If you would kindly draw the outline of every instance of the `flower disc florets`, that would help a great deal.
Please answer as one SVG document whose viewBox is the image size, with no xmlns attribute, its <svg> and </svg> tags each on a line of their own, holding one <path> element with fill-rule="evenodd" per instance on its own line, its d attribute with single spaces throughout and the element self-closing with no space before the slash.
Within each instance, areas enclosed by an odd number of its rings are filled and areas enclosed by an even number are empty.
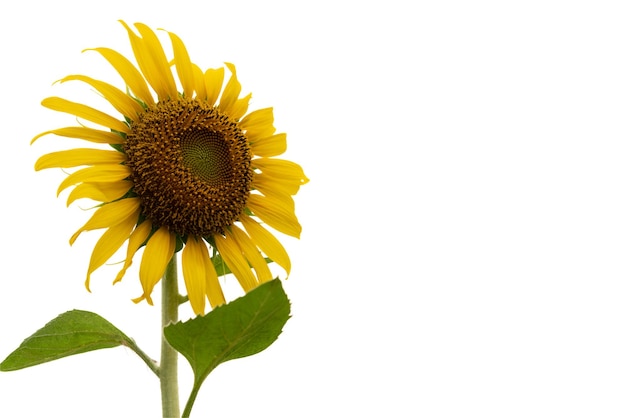
<svg viewBox="0 0 626 418">
<path fill-rule="evenodd" d="M 251 153 L 247 138 L 235 122 L 215 108 L 197 100 L 179 98 L 158 103 L 145 111 L 131 126 L 132 131 L 124 144 L 135 192 L 141 199 L 144 215 L 158 226 L 165 226 L 181 236 L 193 235 L 206 236 L 224 233 L 225 228 L 233 224 L 244 211 L 252 185 Z"/>
</svg>

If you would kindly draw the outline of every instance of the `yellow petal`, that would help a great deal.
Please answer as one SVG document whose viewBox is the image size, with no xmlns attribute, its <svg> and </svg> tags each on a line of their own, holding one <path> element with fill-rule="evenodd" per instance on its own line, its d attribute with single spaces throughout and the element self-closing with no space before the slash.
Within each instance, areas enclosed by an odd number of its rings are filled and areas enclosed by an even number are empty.
<svg viewBox="0 0 626 418">
<path fill-rule="evenodd" d="M 131 197 L 131 198 L 119 200 L 115 202 L 108 203 L 99 207 L 87 222 L 79 230 L 74 233 L 70 239 L 70 245 L 74 244 L 74 242 L 83 231 L 91 231 L 95 229 L 108 228 L 118 224 L 126 219 L 138 210 L 140 205 L 139 197 Z"/>
<path fill-rule="evenodd" d="M 232 107 L 229 113 L 230 117 L 235 120 L 239 120 L 248 110 L 249 101 L 252 95 L 250 93 L 244 97 L 237 100 Z"/>
<path fill-rule="evenodd" d="M 273 135 L 276 129 L 273 125 L 274 120 L 273 113 L 273 108 L 265 108 L 256 110 L 246 115 L 240 122 L 240 128 L 246 131 L 246 134 L 249 140 L 253 143 L 259 139 Z"/>
<path fill-rule="evenodd" d="M 127 269 L 131 266 L 134 255 L 145 242 L 149 235 L 152 229 L 152 223 L 148 220 L 146 220 L 137 226 L 130 236 L 127 248 L 127 253 L 123 268 L 120 271 L 117 275 L 113 283 L 114 284 L 121 281 Z"/>
<path fill-rule="evenodd" d="M 168 32 L 171 41 L 174 54 L 174 61 L 177 73 L 182 86 L 185 97 L 190 98 L 193 96 L 195 83 L 194 76 L 194 71 L 186 47 L 180 38 L 176 35 L 174 33 Z"/>
<path fill-rule="evenodd" d="M 236 76 L 236 69 L 234 65 L 230 63 L 224 63 L 228 67 L 232 74 L 228 82 L 225 87 L 220 99 L 219 108 L 221 111 L 227 114 L 230 114 L 231 109 L 237 100 L 241 91 L 241 86 Z"/>
<path fill-rule="evenodd" d="M 61 83 L 72 80 L 82 81 L 90 85 L 100 92 L 104 97 L 117 111 L 133 120 L 137 120 L 137 115 L 143 113 L 144 111 L 143 107 L 135 100 L 119 89 L 107 83 L 82 75 L 70 75 L 60 80 Z"/>
<path fill-rule="evenodd" d="M 82 104 L 69 101 L 65 99 L 57 97 L 48 97 L 41 102 L 43 106 L 53 110 L 71 114 L 89 121 L 119 132 L 130 133 L 130 128 L 124 123 L 107 114 Z"/>
<path fill-rule="evenodd" d="M 273 203 L 281 206 L 281 208 L 292 213 L 295 212 L 295 203 L 293 197 L 287 193 L 282 193 L 280 188 L 274 187 L 268 190 L 263 193 L 262 197 L 266 197 L 272 199 Z M 276 186 L 275 184 L 272 186 Z"/>
<path fill-rule="evenodd" d="M 143 289 L 143 294 L 139 299 L 146 299 L 148 303 L 152 305 L 151 293 L 154 287 L 159 281 L 163 275 L 167 266 L 174 253 L 176 239 L 174 234 L 169 232 L 166 227 L 160 227 L 150 238 L 146 245 L 141 262 L 139 272 L 140 281 Z"/>
<path fill-rule="evenodd" d="M 252 241 L 272 260 L 285 269 L 288 277 L 290 273 L 291 263 L 288 254 L 278 239 L 274 237 L 271 233 L 264 228 L 253 219 L 248 216 L 242 216 L 241 221 Z"/>
<path fill-rule="evenodd" d="M 206 100 L 207 96 L 206 85 L 205 86 L 204 76 L 201 69 L 196 64 L 192 64 L 192 68 L 193 72 L 195 89 L 196 93 L 196 97 L 200 100 Z"/>
<path fill-rule="evenodd" d="M 111 227 L 105 231 L 94 247 L 89 264 L 85 285 L 89 291 L 90 277 L 93 272 L 100 267 L 115 254 L 128 238 L 136 225 L 140 212 L 139 208 L 137 210 L 120 223 Z"/>
<path fill-rule="evenodd" d="M 193 310 L 196 315 L 204 314 L 205 309 L 206 291 L 206 259 L 208 259 L 208 251 L 206 246 L 200 239 L 200 241 L 194 236 L 190 236 L 187 241 L 183 249 L 181 258 L 183 275 L 190 303 Z"/>
<path fill-rule="evenodd" d="M 213 106 L 217 100 L 220 94 L 222 88 L 224 76 L 224 68 L 219 68 L 217 69 L 210 69 L 206 70 L 204 77 L 205 81 L 205 85 L 207 94 L 207 101 L 210 106 Z"/>
<path fill-rule="evenodd" d="M 170 99 L 178 96 L 177 88 L 171 71 L 169 62 L 166 56 L 161 43 L 152 29 L 143 23 L 134 23 L 142 38 L 144 45 L 150 56 L 157 77 L 169 94 Z M 168 97 L 164 95 L 163 97 Z"/>
<path fill-rule="evenodd" d="M 207 257 L 205 260 L 206 284 L 207 295 L 210 304 L 212 308 L 219 306 L 226 303 L 224 295 L 221 286 L 219 282 L 218 277 L 212 262 L 207 253 Z"/>
<path fill-rule="evenodd" d="M 244 129 L 260 124 L 269 124 L 273 123 L 274 119 L 273 114 L 273 108 L 268 108 L 258 109 L 248 114 L 241 122 L 241 127 Z"/>
<path fill-rule="evenodd" d="M 74 243 L 76 239 L 82 232 L 92 230 L 111 227 L 120 223 L 125 220 L 138 210 L 140 206 L 140 202 L 139 198 L 129 198 L 105 204 L 96 210 L 96 211 L 92 216 L 70 239 L 70 246 Z"/>
<path fill-rule="evenodd" d="M 62 181 L 57 191 L 57 195 L 67 188 L 75 184 L 83 182 L 116 182 L 127 178 L 131 173 L 130 169 L 125 165 L 118 164 L 114 165 L 101 165 L 88 167 L 77 171 L 71 174 Z"/>
<path fill-rule="evenodd" d="M 232 236 L 226 236 L 216 235 L 214 237 L 217 248 L 222 257 L 241 285 L 245 292 L 247 292 L 253 289 L 257 286 L 257 280 L 251 270 L 247 261 L 243 256 L 242 251 L 237 244 L 232 238 Z"/>
<path fill-rule="evenodd" d="M 285 152 L 287 148 L 286 135 L 285 133 L 277 134 L 257 140 L 251 144 L 251 149 L 254 154 L 258 156 L 265 157 L 271 157 L 279 155 Z"/>
<path fill-rule="evenodd" d="M 101 202 L 108 202 L 119 199 L 127 193 L 132 186 L 132 182 L 124 180 L 115 182 L 109 183 L 93 182 L 95 183 L 82 183 L 77 185 L 70 193 L 67 200 L 67 206 L 68 206 L 77 199 L 86 198 Z"/>
<path fill-rule="evenodd" d="M 257 158 L 252 161 L 254 167 L 262 170 L 263 174 L 274 177 L 276 177 L 286 182 L 293 182 L 302 184 L 306 184 L 309 180 L 304 173 L 302 167 L 296 163 L 287 160 L 272 158 Z"/>
<path fill-rule="evenodd" d="M 264 174 L 255 173 L 253 185 L 255 189 L 266 195 L 271 194 L 281 194 L 290 196 L 294 195 L 298 192 L 301 185 L 300 181 L 286 181 L 283 179 L 276 177 L 269 176 Z"/>
<path fill-rule="evenodd" d="M 114 68 L 122 78 L 128 87 L 137 98 L 149 106 L 154 105 L 154 100 L 146 82 L 141 74 L 130 61 L 118 52 L 108 48 L 95 48 L 91 50 L 99 52 Z"/>
<path fill-rule="evenodd" d="M 294 211 L 284 205 L 289 203 L 274 196 L 263 196 L 255 194 L 251 194 L 248 199 L 248 206 L 251 211 L 263 221 L 273 228 L 281 232 L 294 237 L 299 238 L 301 231 L 301 227 L 295 215 Z"/>
<path fill-rule="evenodd" d="M 226 233 L 227 237 L 229 234 L 235 241 L 242 251 L 244 256 L 254 269 L 259 283 L 263 283 L 272 280 L 272 276 L 267 264 L 267 262 L 263 257 L 257 248 L 257 245 L 251 240 L 249 236 L 235 225 L 232 225 Z"/>
<path fill-rule="evenodd" d="M 148 82 L 156 92 L 160 100 L 165 100 L 177 97 L 177 92 L 176 85 L 169 64 L 162 47 L 157 37 L 151 29 L 145 25 L 137 22 L 135 25 L 142 37 L 135 34 L 125 22 L 120 21 L 127 30 L 132 49 L 140 69 L 144 76 Z"/>
<path fill-rule="evenodd" d="M 109 165 L 123 162 L 127 159 L 123 153 L 112 150 L 103 150 L 87 148 L 78 148 L 69 150 L 53 152 L 42 156 L 36 161 L 35 166 L 36 171 L 49 168 L 67 168 L 86 165 Z"/>
<path fill-rule="evenodd" d="M 40 133 L 32 139 L 31 144 L 44 135 L 53 134 L 66 137 L 77 138 L 96 143 L 115 144 L 120 144 L 124 142 L 124 138 L 120 135 L 116 133 L 108 131 L 102 131 L 86 127 L 65 127 Z"/>
</svg>

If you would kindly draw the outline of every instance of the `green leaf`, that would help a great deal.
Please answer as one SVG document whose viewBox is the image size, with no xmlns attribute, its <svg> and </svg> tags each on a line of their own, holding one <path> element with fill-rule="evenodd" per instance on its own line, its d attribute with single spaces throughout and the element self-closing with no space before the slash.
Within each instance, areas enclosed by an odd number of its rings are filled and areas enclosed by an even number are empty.
<svg viewBox="0 0 626 418">
<path fill-rule="evenodd" d="M 232 273 L 232 272 L 220 254 L 216 253 L 211 259 L 214 267 L 219 277 L 220 276 L 226 275 Z M 266 257 L 264 258 L 267 264 L 274 262 L 270 258 Z"/>
<path fill-rule="evenodd" d="M 231 271 L 219 253 L 216 253 L 211 259 L 211 260 L 216 271 L 219 277 L 231 273 Z"/>
<path fill-rule="evenodd" d="M 0 364 L 0 371 L 10 371 L 17 370 L 73 355 L 99 349 L 115 347 L 121 345 L 125 345 L 134 349 L 136 347 L 133 341 L 109 322 L 95 313 L 77 310 L 72 310 L 58 316 L 28 338 Z"/>
<path fill-rule="evenodd" d="M 279 279 L 275 279 L 258 287 L 242 297 L 214 309 L 205 316 L 199 316 L 188 321 L 171 324 L 164 329 L 164 335 L 171 346 L 182 354 L 190 363 L 194 373 L 194 386 L 186 410 L 188 414 L 200 386 L 210 372 L 223 362 L 256 354 L 270 346 L 278 337 L 290 316 L 290 304 Z"/>
</svg>

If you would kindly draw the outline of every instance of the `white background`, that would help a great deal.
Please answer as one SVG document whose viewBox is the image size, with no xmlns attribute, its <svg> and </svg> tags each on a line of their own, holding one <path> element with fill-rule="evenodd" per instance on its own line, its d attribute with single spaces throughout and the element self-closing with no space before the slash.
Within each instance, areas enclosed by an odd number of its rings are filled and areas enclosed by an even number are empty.
<svg viewBox="0 0 626 418">
<path fill-rule="evenodd" d="M 53 95 L 85 101 L 106 110 L 95 92 L 78 82 L 50 85 L 67 74 L 83 73 L 122 86 L 121 81 L 98 54 L 82 49 L 103 46 L 131 54 L 121 19 L 175 32 L 185 41 L 192 59 L 204 68 L 235 62 L 244 93 L 253 92 L 252 108 L 274 106 L 278 130 L 288 132 L 288 157 L 302 164 L 311 180 L 297 196 L 297 212 L 304 229 L 301 240 L 284 239 L 295 267 L 285 285 L 294 313 L 276 344 L 259 355 L 221 365 L 205 382 L 194 411 L 196 417 L 626 417 L 626 12 L 620 1 L 319 1 L 315 2 L 191 1 L 7 1 L 0 6 L 2 161 L 2 222 L 0 295 L 0 358 L 9 354 L 23 339 L 60 313 L 75 308 L 96 311 L 126 332 L 151 354 L 158 357 L 159 309 L 129 301 L 140 294 L 136 271 L 131 269 L 121 284 L 110 286 L 119 266 L 102 267 L 93 277 L 91 294 L 82 286 L 89 256 L 99 232 L 83 234 L 71 248 L 68 237 L 91 216 L 84 202 L 65 209 L 66 191 L 58 200 L 54 193 L 64 174 L 60 170 L 32 171 L 38 155 L 68 146 L 68 140 L 50 135 L 29 147 L 30 138 L 42 131 L 73 124 L 73 119 L 40 107 L 41 98 Z M 157 417 L 160 413 L 158 381 L 129 349 L 118 348 L 94 352 L 19 371 L 0 374 L 0 417 Z M 191 384 L 191 373 L 181 357 L 181 398 L 185 399 Z"/>
</svg>

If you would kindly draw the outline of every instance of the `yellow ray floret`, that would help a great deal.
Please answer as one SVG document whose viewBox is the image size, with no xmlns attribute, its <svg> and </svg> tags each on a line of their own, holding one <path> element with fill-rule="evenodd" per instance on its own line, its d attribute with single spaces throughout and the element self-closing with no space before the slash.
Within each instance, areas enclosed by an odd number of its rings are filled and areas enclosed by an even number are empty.
<svg viewBox="0 0 626 418">
<path fill-rule="evenodd" d="M 289 276 L 291 269 L 291 263 L 288 254 L 280 241 L 262 226 L 248 216 L 242 216 L 241 221 L 247 232 L 251 238 L 266 255 L 284 269 Z"/>
<path fill-rule="evenodd" d="M 182 269 L 190 303 L 193 309 L 196 314 L 203 314 L 205 309 L 207 265 L 205 260 L 208 256 L 208 252 L 204 243 L 196 237 L 189 237 L 183 250 L 181 259 L 182 263 Z"/>
<path fill-rule="evenodd" d="M 90 278 L 92 273 L 101 266 L 115 254 L 128 239 L 136 224 L 140 211 L 138 208 L 119 223 L 108 228 L 96 243 L 92 253 L 86 277 L 85 285 L 89 290 Z"/>
<path fill-rule="evenodd" d="M 145 221 L 137 225 L 131 234 L 128 241 L 127 252 L 126 258 L 123 267 L 117 275 L 113 282 L 114 284 L 121 281 L 127 270 L 132 265 L 133 257 L 138 250 L 147 240 L 152 230 L 152 223 L 148 220 Z"/>
<path fill-rule="evenodd" d="M 172 44 L 175 64 L 178 76 L 183 88 L 183 92 L 186 97 L 192 97 L 195 89 L 195 84 L 193 68 L 188 53 L 184 44 L 179 37 L 168 31 Z"/>
<path fill-rule="evenodd" d="M 120 113 L 134 119 L 144 111 L 143 107 L 135 100 L 122 91 L 107 83 L 82 75 L 69 75 L 58 81 L 62 83 L 68 81 L 75 80 L 82 81 L 90 85 L 100 92 L 107 101 Z"/>
<path fill-rule="evenodd" d="M 218 250 L 224 260 L 239 282 L 243 289 L 247 292 L 255 288 L 258 284 L 256 277 L 251 272 L 248 262 L 244 257 L 241 250 L 230 234 L 226 231 L 226 236 L 216 235 L 215 238 L 215 242 Z"/>
<path fill-rule="evenodd" d="M 57 191 L 57 195 L 67 188 L 82 182 L 118 182 L 127 178 L 131 173 L 130 169 L 125 165 L 118 164 L 116 165 L 101 165 L 84 168 L 77 171 L 71 174 L 61 182 Z"/>
<path fill-rule="evenodd" d="M 281 232 L 299 239 L 301 231 L 301 227 L 295 215 L 290 207 L 285 207 L 285 205 L 291 206 L 291 201 L 273 196 L 266 196 L 251 194 L 248 201 L 248 206 L 256 216 L 273 228 Z"/>
<path fill-rule="evenodd" d="M 205 82 L 205 87 L 207 94 L 206 101 L 208 105 L 213 106 L 216 102 L 220 94 L 222 88 L 224 77 L 224 68 L 220 68 L 216 69 L 207 69 L 204 76 Z"/>
<path fill-rule="evenodd" d="M 82 232 L 92 230 L 106 228 L 119 224 L 138 211 L 140 207 L 140 200 L 137 198 L 128 198 L 106 204 L 98 208 L 87 223 L 74 233 L 70 240 L 70 244 L 73 244 L 76 239 Z"/>
<path fill-rule="evenodd" d="M 35 164 L 35 170 L 40 170 L 48 168 L 67 168 L 88 165 L 111 165 L 125 161 L 126 159 L 125 155 L 117 151 L 102 150 L 87 148 L 78 148 L 70 150 L 53 152 L 40 157 Z"/>
<path fill-rule="evenodd" d="M 68 206 L 76 200 L 78 199 L 85 198 L 105 203 L 119 199 L 128 193 L 132 187 L 132 182 L 128 180 L 120 180 L 122 181 L 110 182 L 86 182 L 78 184 L 69 194 L 66 204 Z"/>
<path fill-rule="evenodd" d="M 232 107 L 235 103 L 241 91 L 241 85 L 238 80 L 236 74 L 236 69 L 234 65 L 230 63 L 225 63 L 228 68 L 232 74 L 222 93 L 218 107 L 224 112 L 228 114 Z"/>
<path fill-rule="evenodd" d="M 258 283 L 263 283 L 272 279 L 272 276 L 266 261 L 258 250 L 256 244 L 252 242 L 248 235 L 235 225 L 232 225 L 229 230 L 226 231 L 226 237 L 233 239 L 241 251 L 241 252 L 250 265 L 254 268 L 257 277 Z"/>
<path fill-rule="evenodd" d="M 144 77 L 156 92 L 160 100 L 174 99 L 177 95 L 176 85 L 169 67 L 168 61 L 161 45 L 153 31 L 145 25 L 138 23 L 134 26 L 139 30 L 141 37 L 137 36 L 122 20 L 123 25 L 127 30 L 135 58 Z"/>
<path fill-rule="evenodd" d="M 203 256 L 204 261 L 205 265 L 206 281 L 206 287 L 207 297 L 212 308 L 214 308 L 223 304 L 226 303 L 224 295 L 220 284 L 218 280 L 218 277 L 212 262 L 209 256 L 208 251 L 206 251 Z"/>
<path fill-rule="evenodd" d="M 56 97 L 50 97 L 42 100 L 42 105 L 50 109 L 71 114 L 94 123 L 110 128 L 119 132 L 130 133 L 130 128 L 124 123 L 103 112 L 97 110 L 83 104 L 72 102 L 68 100 Z"/>
<path fill-rule="evenodd" d="M 174 253 L 176 240 L 174 234 L 170 233 L 166 227 L 160 227 L 147 242 L 141 262 L 139 272 L 139 276 L 143 291 L 142 296 L 133 300 L 136 303 L 144 299 L 150 304 L 153 304 L 151 297 L 152 290 L 162 277 L 168 264 Z"/>
<path fill-rule="evenodd" d="M 102 131 L 86 127 L 67 127 L 46 131 L 39 134 L 32 139 L 31 144 L 35 142 L 39 138 L 45 135 L 52 134 L 65 137 L 76 138 L 96 143 L 111 144 L 120 144 L 124 142 L 124 140 L 122 136 L 113 132 Z"/>
<path fill-rule="evenodd" d="M 150 106 L 154 105 L 154 100 L 150 91 L 148 85 L 142 75 L 128 59 L 116 51 L 108 48 L 95 48 L 93 49 L 87 49 L 87 51 L 92 50 L 101 54 L 114 68 L 119 74 L 135 97 L 137 98 L 147 105 Z"/>
<path fill-rule="evenodd" d="M 287 148 L 286 135 L 285 133 L 281 133 L 273 135 L 264 138 L 260 138 L 251 144 L 251 148 L 255 155 L 262 157 L 271 157 L 279 155 L 285 152 Z"/>
</svg>

